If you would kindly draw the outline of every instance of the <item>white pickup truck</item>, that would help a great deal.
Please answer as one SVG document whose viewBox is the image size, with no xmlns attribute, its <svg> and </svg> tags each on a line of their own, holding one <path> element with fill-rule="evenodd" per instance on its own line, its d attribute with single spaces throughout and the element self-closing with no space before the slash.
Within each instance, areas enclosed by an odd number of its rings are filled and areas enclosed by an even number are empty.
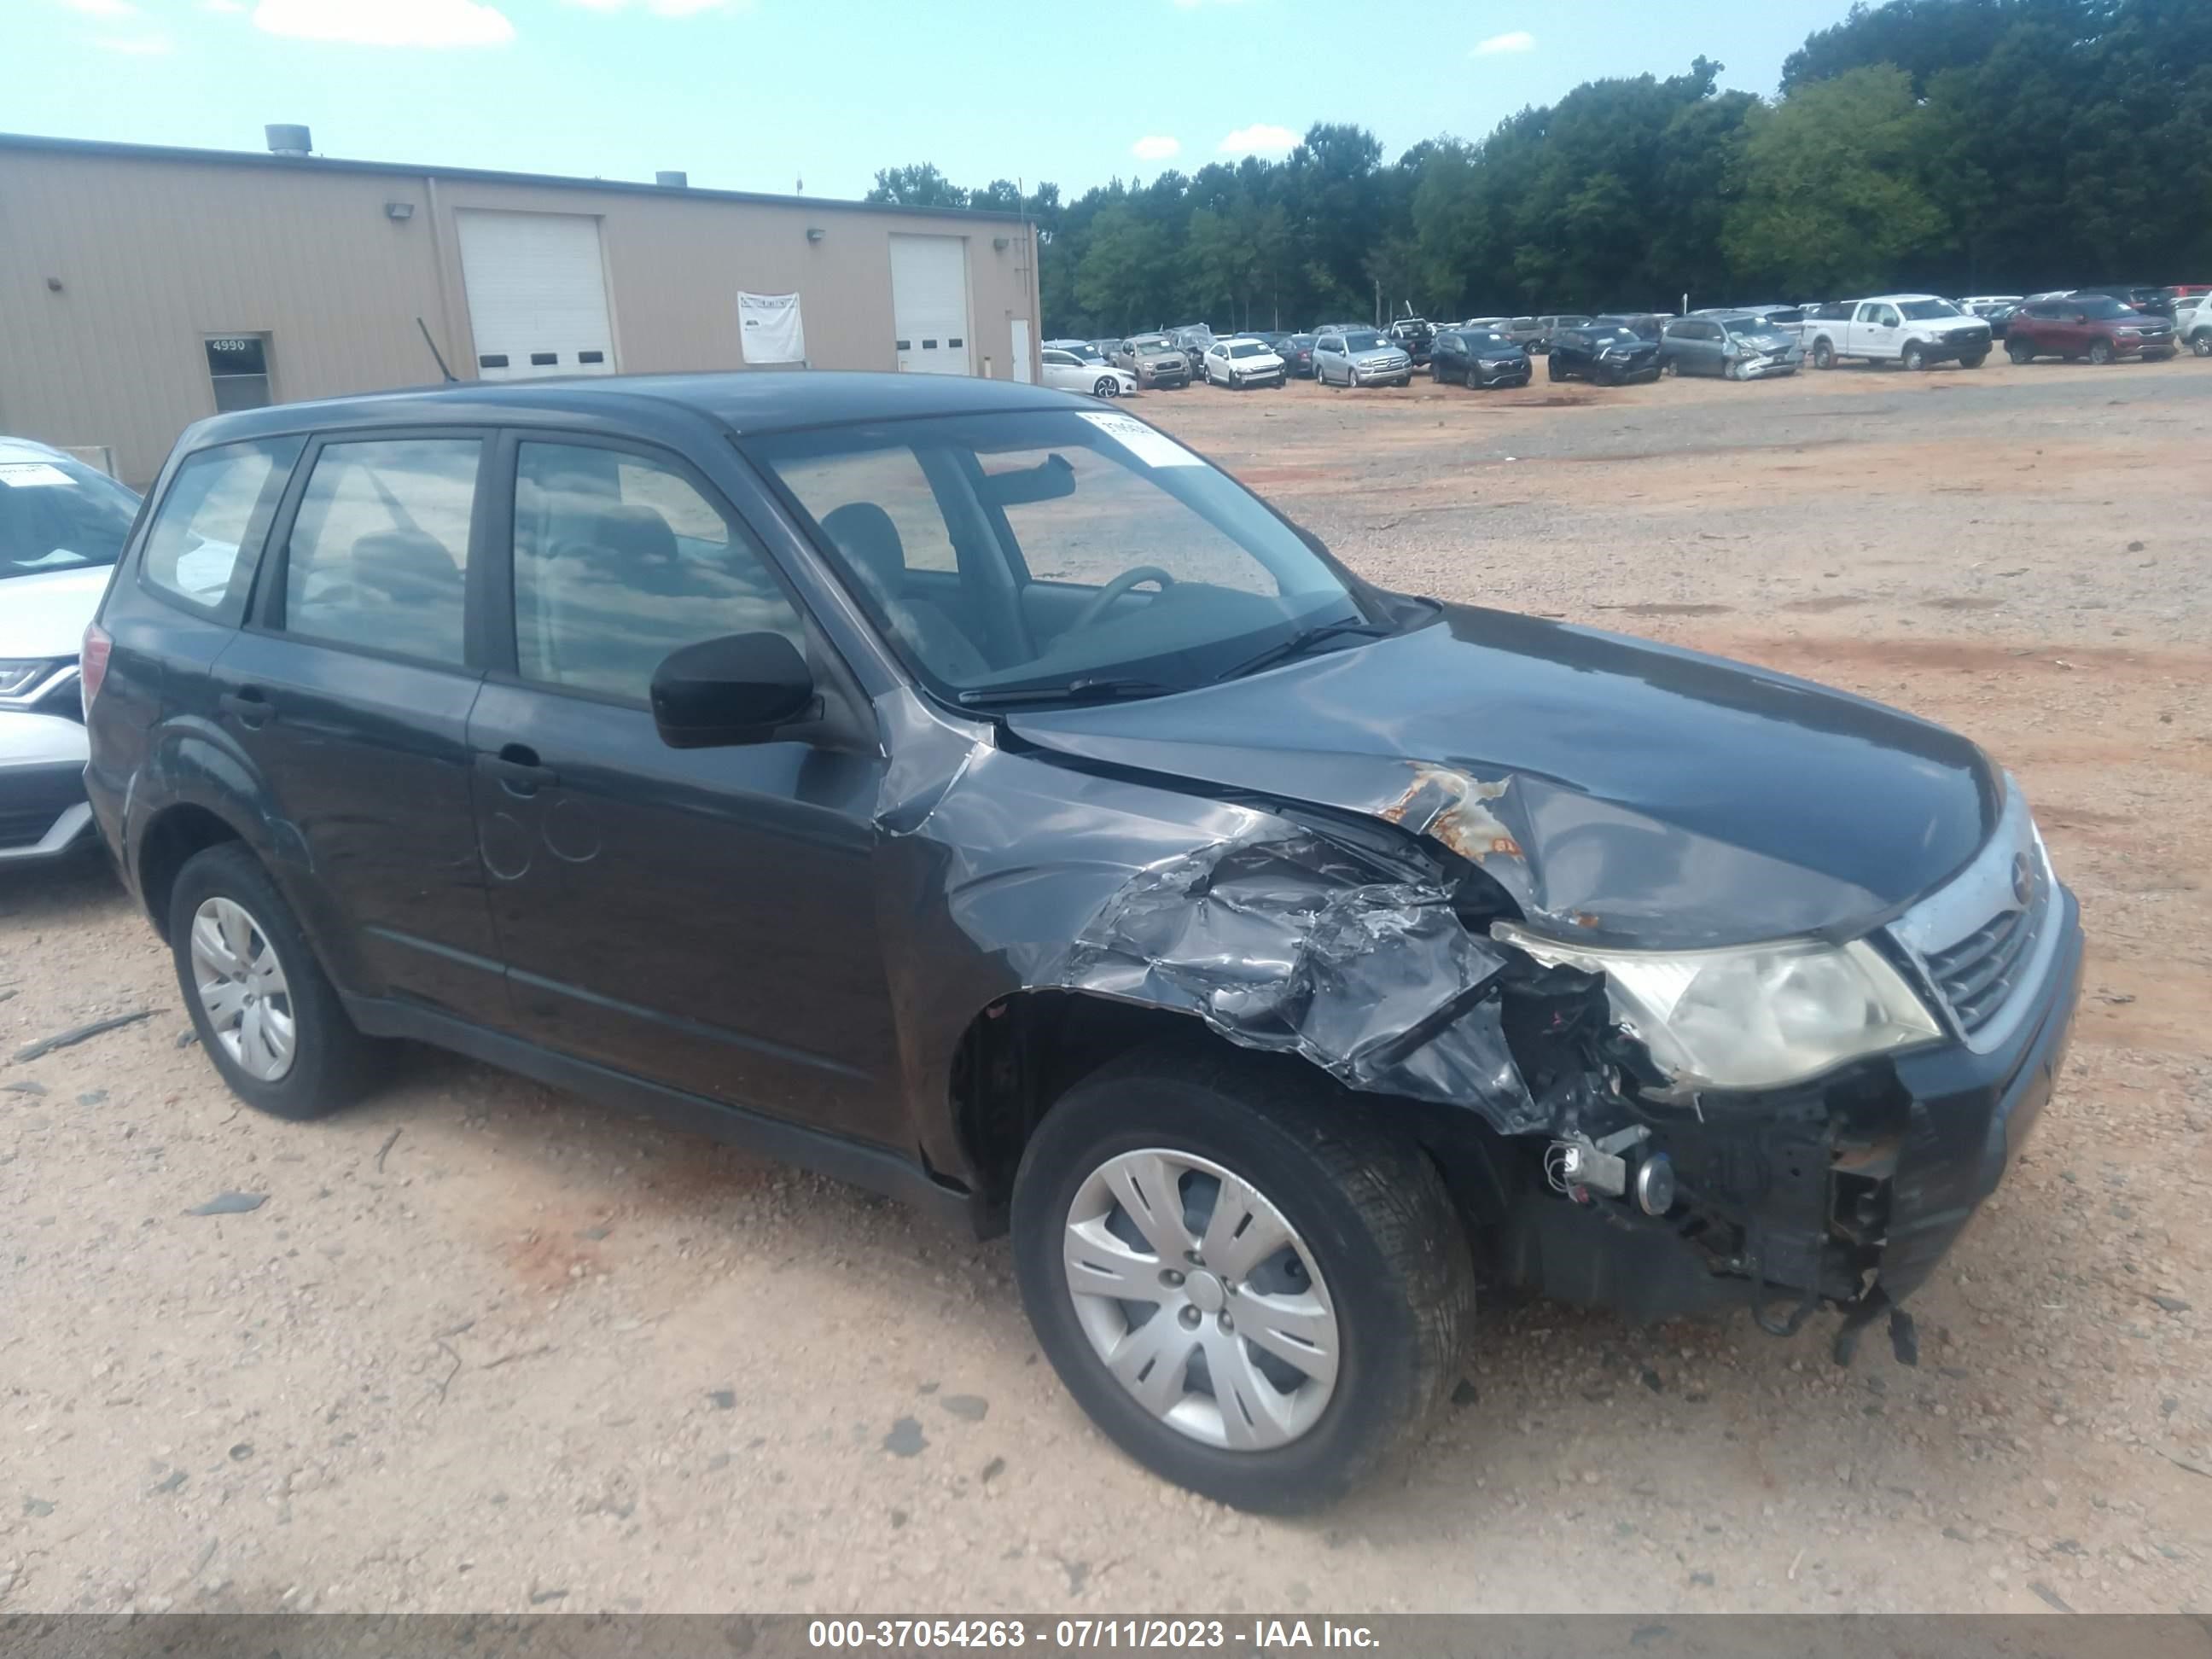
<svg viewBox="0 0 2212 1659">
<path fill-rule="evenodd" d="M 1908 369 L 1921 370 L 1938 362 L 1954 361 L 1968 368 L 1979 368 L 1990 351 L 1992 335 L 1988 322 L 1966 314 L 1948 300 L 1925 295 L 1894 295 L 1820 305 L 1808 311 L 1802 331 L 1808 356 L 1816 368 L 1827 369 L 1846 358 L 1897 362 Z"/>
</svg>

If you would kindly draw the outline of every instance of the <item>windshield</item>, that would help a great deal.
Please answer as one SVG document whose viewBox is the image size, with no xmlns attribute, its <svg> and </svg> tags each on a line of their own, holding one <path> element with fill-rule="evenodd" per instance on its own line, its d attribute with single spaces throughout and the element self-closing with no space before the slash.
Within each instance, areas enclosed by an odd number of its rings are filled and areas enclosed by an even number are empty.
<svg viewBox="0 0 2212 1659">
<path fill-rule="evenodd" d="M 1639 343 L 1639 337 L 1633 330 L 1624 324 L 1599 324 L 1591 326 L 1586 331 L 1590 339 L 1595 343 Z"/>
<path fill-rule="evenodd" d="M 1462 331 L 1462 337 L 1471 350 L 1479 351 L 1508 349 L 1519 349 L 1507 337 L 1491 330 Z"/>
<path fill-rule="evenodd" d="M 1266 354 L 1268 349 L 1263 344 L 1255 341 L 1233 344 L 1228 347 L 1228 355 L 1232 358 L 1247 358 Z"/>
<path fill-rule="evenodd" d="M 924 419 L 762 436 L 744 446 L 811 521 L 816 539 L 902 661 L 935 690 L 979 705 L 1025 690 L 1079 696 L 1105 682 L 1132 682 L 1149 692 L 1187 690 L 1217 678 L 1309 629 L 1333 623 L 1371 623 L 1385 613 L 1346 574 L 1242 487 L 1153 428 L 1121 414 L 1054 410 Z"/>
<path fill-rule="evenodd" d="M 1347 333 L 1345 338 L 1345 348 L 1348 354 L 1381 349 L 1385 343 L 1381 336 L 1373 331 L 1361 331 Z"/>
<path fill-rule="evenodd" d="M 1912 320 L 1961 315 L 1957 307 L 1947 301 L 1936 299 L 1904 302 L 1899 307 L 1905 318 Z"/>
<path fill-rule="evenodd" d="M 112 564 L 118 556 L 138 507 L 138 497 L 107 476 L 71 459 L 0 459 L 0 580 L 52 571 Z"/>
<path fill-rule="evenodd" d="M 1721 319 L 1728 331 L 1737 336 L 1762 336 L 1776 332 L 1774 326 L 1765 319 L 1758 317 Z"/>
<path fill-rule="evenodd" d="M 1139 337 L 1132 342 L 1134 349 L 1140 352 L 1159 352 L 1176 349 L 1173 343 L 1164 337 Z"/>
</svg>

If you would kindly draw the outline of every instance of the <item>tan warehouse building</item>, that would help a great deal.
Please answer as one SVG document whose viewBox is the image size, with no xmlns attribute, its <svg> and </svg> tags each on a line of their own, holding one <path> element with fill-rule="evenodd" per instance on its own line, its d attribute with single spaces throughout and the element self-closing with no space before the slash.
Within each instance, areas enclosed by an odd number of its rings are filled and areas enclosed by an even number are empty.
<svg viewBox="0 0 2212 1659">
<path fill-rule="evenodd" d="M 143 487 L 187 423 L 222 409 L 436 382 L 442 362 L 459 380 L 756 368 L 790 373 L 787 314 L 759 308 L 741 331 L 739 295 L 797 295 L 804 367 L 1034 378 L 1039 305 L 1033 229 L 1018 215 L 908 209 L 689 188 L 677 173 L 652 185 L 334 160 L 308 155 L 304 129 L 271 128 L 271 154 L 204 151 L 0 135 L 0 433 L 106 453 L 118 477 Z"/>
</svg>

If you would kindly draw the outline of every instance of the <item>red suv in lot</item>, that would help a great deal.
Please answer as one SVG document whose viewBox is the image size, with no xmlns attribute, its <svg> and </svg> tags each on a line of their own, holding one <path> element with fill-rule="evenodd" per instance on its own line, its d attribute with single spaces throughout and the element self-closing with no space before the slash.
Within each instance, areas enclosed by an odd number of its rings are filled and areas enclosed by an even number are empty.
<svg viewBox="0 0 2212 1659">
<path fill-rule="evenodd" d="M 2177 353 L 2172 321 L 2138 311 L 2111 296 L 2085 293 L 2023 304 L 2008 323 L 2005 346 L 2012 362 L 2025 363 L 2039 356 L 2087 358 L 2092 362 L 2108 363 L 2122 357 L 2170 358 Z"/>
</svg>

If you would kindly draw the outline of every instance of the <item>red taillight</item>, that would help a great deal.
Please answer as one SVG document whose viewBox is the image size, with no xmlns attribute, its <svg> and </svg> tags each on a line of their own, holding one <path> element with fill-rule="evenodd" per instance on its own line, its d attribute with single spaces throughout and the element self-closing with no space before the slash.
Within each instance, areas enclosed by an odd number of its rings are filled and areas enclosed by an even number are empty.
<svg viewBox="0 0 2212 1659">
<path fill-rule="evenodd" d="M 101 686 L 109 661 L 112 643 L 111 636 L 96 622 L 88 625 L 83 636 L 80 661 L 81 688 L 83 707 L 88 715 Z"/>
</svg>

